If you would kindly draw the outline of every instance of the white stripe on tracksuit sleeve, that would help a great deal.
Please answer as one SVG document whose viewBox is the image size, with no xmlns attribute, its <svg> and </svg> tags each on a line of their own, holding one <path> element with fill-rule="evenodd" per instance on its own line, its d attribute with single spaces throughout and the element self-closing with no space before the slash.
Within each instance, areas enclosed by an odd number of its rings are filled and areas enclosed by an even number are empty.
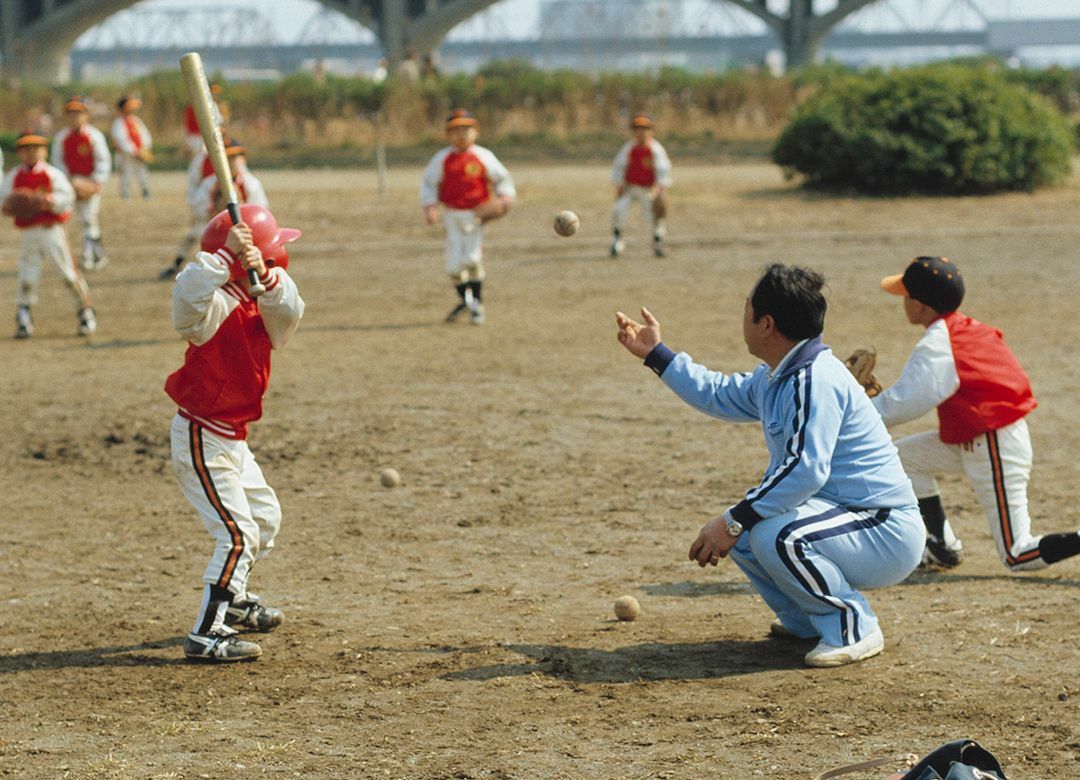
<svg viewBox="0 0 1080 780">
<path fill-rule="evenodd" d="M 958 390 L 960 383 L 947 326 L 942 318 L 931 324 L 917 343 L 896 382 L 871 400 L 887 426 L 897 425 L 918 418 L 935 409 Z"/>
</svg>

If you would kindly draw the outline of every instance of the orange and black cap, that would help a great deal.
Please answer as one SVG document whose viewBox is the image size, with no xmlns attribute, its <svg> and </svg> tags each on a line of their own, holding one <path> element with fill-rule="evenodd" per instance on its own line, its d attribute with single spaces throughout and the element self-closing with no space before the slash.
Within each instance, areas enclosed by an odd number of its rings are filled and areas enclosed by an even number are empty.
<svg viewBox="0 0 1080 780">
<path fill-rule="evenodd" d="M 961 272 L 948 258 L 937 256 L 921 256 L 913 259 L 903 273 L 883 278 L 880 284 L 883 290 L 892 294 L 910 297 L 932 308 L 943 315 L 959 308 L 965 293 L 965 287 Z"/>
<path fill-rule="evenodd" d="M 84 98 L 80 96 L 73 96 L 65 103 L 64 108 L 65 112 L 79 112 L 81 113 L 88 112 L 88 106 Z"/>
</svg>

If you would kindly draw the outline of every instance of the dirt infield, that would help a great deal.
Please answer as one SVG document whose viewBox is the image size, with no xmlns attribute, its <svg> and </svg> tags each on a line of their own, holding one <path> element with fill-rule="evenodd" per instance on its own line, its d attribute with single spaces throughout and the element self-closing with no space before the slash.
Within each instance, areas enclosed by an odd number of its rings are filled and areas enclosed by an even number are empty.
<svg viewBox="0 0 1080 780">
<path fill-rule="evenodd" d="M 606 257 L 608 190 L 605 166 L 515 168 L 522 204 L 489 231 L 487 326 L 443 325 L 454 296 L 442 274 L 441 234 L 423 225 L 416 198 L 419 170 L 393 171 L 388 196 L 379 201 L 370 172 L 267 173 L 263 180 L 281 222 L 304 229 L 291 266 L 309 308 L 294 342 L 277 356 L 264 419 L 250 441 L 286 512 L 277 551 L 254 571 L 253 588 L 288 614 L 284 627 L 260 638 L 265 656 L 254 664 L 210 668 L 183 663 L 179 644 L 194 619 L 210 539 L 175 485 L 168 462 L 171 405 L 161 386 L 184 352 L 169 323 L 169 285 L 154 280 L 177 243 L 185 219 L 179 175 L 156 175 L 154 199 L 122 206 L 111 185 L 103 219 L 113 264 L 90 279 L 101 329 L 89 344 L 75 337 L 76 320 L 55 273 L 46 268 L 33 340 L 17 343 L 0 329 L 0 453 L 5 464 L 0 586 L 0 775 L 24 778 L 210 778 L 268 776 L 376 778 L 800 778 L 865 758 L 928 750 L 949 739 L 973 736 L 997 754 L 1013 778 L 1070 778 L 1080 762 L 1080 562 L 1073 560 L 1034 574 L 1010 575 L 999 561 L 969 487 L 947 480 L 944 501 L 965 542 L 967 561 L 955 572 L 917 574 L 900 586 L 870 593 L 888 642 L 883 656 L 840 670 L 803 669 L 805 646 L 767 639 L 770 613 L 731 564 L 703 571 L 685 561 L 688 546 L 702 522 L 740 497 L 766 462 L 760 429 L 711 421 L 683 405 L 615 342 L 612 313 L 647 304 L 663 323 L 666 342 L 716 369 L 751 369 L 739 329 L 744 297 L 764 263 L 799 261 L 825 270 L 831 287 L 826 339 L 839 352 L 875 345 L 882 380 L 893 381 L 919 333 L 876 283 L 918 253 L 948 254 L 966 271 L 969 314 L 1001 327 L 1031 376 L 1041 406 L 1030 418 L 1037 460 L 1030 493 L 1036 532 L 1075 529 L 1080 369 L 1076 361 L 1080 178 L 1054 191 L 989 198 L 870 200 L 800 194 L 768 166 L 717 167 L 676 162 L 669 259 L 654 260 L 635 212 L 623 260 Z M 14 299 L 15 233 L 7 222 L 0 232 L 0 310 Z M 578 211 L 583 228 L 571 239 L 556 237 L 550 219 L 563 207 Z M 643 615 L 634 623 L 614 622 L 611 603 L 622 593 L 638 597 Z M 384 489 L 377 476 L 388 465 L 401 471 L 402 486 Z"/>
</svg>

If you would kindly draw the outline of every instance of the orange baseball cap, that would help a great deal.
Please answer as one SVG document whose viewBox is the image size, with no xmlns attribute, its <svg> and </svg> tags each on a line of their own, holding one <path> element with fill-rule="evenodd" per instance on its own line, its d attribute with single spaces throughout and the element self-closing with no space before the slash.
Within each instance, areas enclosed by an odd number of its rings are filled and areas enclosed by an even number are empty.
<svg viewBox="0 0 1080 780">
<path fill-rule="evenodd" d="M 454 110 L 447 119 L 445 126 L 447 130 L 457 127 L 476 127 L 478 124 L 476 118 L 469 112 L 464 109 L 458 109 Z"/>
<path fill-rule="evenodd" d="M 79 96 L 73 96 L 65 103 L 64 108 L 65 112 L 88 112 L 88 107 L 84 99 Z"/>
<path fill-rule="evenodd" d="M 883 290 L 895 295 L 908 296 L 926 305 L 943 314 L 956 310 L 962 302 L 965 292 L 963 277 L 957 266 L 947 258 L 939 256 L 920 256 L 912 260 L 903 274 L 887 276 L 881 280 L 880 285 Z"/>
<path fill-rule="evenodd" d="M 227 143 L 225 150 L 227 157 L 232 157 L 246 154 L 246 150 L 244 146 L 234 140 Z"/>
<path fill-rule="evenodd" d="M 118 109 L 123 110 L 126 108 L 130 108 L 132 110 L 136 110 L 141 107 L 142 103 L 139 98 L 130 96 L 124 96 L 118 101 L 117 105 Z"/>
<path fill-rule="evenodd" d="M 39 131 L 28 129 L 22 131 L 15 142 L 15 148 L 29 147 L 34 146 L 47 146 L 48 142 L 47 137 Z"/>
<path fill-rule="evenodd" d="M 645 114 L 639 114 L 634 116 L 630 123 L 631 129 L 636 128 L 653 129 L 653 123 L 650 117 Z"/>
</svg>

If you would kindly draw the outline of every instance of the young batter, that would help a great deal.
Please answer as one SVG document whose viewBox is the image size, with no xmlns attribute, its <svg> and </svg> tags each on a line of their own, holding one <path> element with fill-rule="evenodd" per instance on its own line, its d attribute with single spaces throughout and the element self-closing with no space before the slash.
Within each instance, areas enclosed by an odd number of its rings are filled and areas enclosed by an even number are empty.
<svg viewBox="0 0 1080 780">
<path fill-rule="evenodd" d="M 961 272 L 948 258 L 927 256 L 914 259 L 902 274 L 884 278 L 880 285 L 888 292 L 902 296 L 906 320 L 925 329 L 896 382 L 871 400 L 888 426 L 915 419 L 936 408 L 940 429 L 905 437 L 897 442 L 900 456 L 914 488 L 927 532 L 924 560 L 951 568 L 962 561 L 962 546 L 946 518 L 935 476 L 944 473 L 965 473 L 983 508 L 1001 560 L 1011 570 L 1038 569 L 1080 553 L 1080 534 L 1074 532 L 1032 536 L 1027 501 L 1027 486 L 1032 465 L 1032 447 L 1025 416 L 1037 406 L 1027 376 L 999 331 L 957 311 L 966 290 Z"/>
<path fill-rule="evenodd" d="M 242 224 L 233 227 L 227 211 L 219 213 L 207 226 L 202 237 L 202 252 L 179 273 L 173 292 L 173 325 L 189 342 L 183 366 L 168 377 L 164 389 L 179 407 L 172 424 L 172 464 L 184 495 L 196 509 L 217 545 L 203 575 L 204 593 L 193 631 L 184 640 L 184 653 L 189 659 L 219 662 L 250 660 L 262 655 L 259 644 L 237 638 L 237 629 L 268 631 L 283 622 L 283 611 L 265 606 L 247 589 L 251 567 L 271 550 L 282 519 L 279 504 L 246 442 L 248 424 L 262 417 L 262 400 L 269 382 L 271 350 L 283 347 L 296 329 L 305 306 L 287 270 L 287 244 L 300 236 L 299 230 L 280 228 L 268 209 L 250 204 L 241 206 Z M 248 296 L 246 271 L 254 268 L 267 290 L 257 301 Z"/>
<path fill-rule="evenodd" d="M 97 326 L 88 286 L 72 257 L 63 225 L 69 218 L 75 195 L 69 180 L 59 169 L 46 163 L 47 139 L 36 131 L 25 131 L 18 138 L 15 145 L 21 164 L 9 171 L 0 188 L 0 200 L 5 214 L 12 215 L 21 235 L 16 288 L 16 339 L 26 339 L 33 333 L 31 307 L 37 302 L 37 290 L 43 262 L 50 261 L 62 275 L 78 314 L 78 334 L 84 336 L 94 333 Z M 16 207 L 17 200 L 30 201 L 30 206 Z"/>
<path fill-rule="evenodd" d="M 65 105 L 65 115 L 69 126 L 60 130 L 54 138 L 50 155 L 52 163 L 70 179 L 76 193 L 75 209 L 83 228 L 83 242 L 80 263 L 84 270 L 101 270 L 109 262 L 102 243 L 102 233 L 99 221 L 102 190 L 110 175 L 112 161 L 105 136 L 101 131 L 89 124 L 89 110 L 81 97 L 73 97 Z"/>
<path fill-rule="evenodd" d="M 452 322 L 468 309 L 473 324 L 482 325 L 485 319 L 482 287 L 485 276 L 482 260 L 484 223 L 505 215 L 517 195 L 508 171 L 489 149 L 475 144 L 478 133 L 476 118 L 459 108 L 446 121 L 445 129 L 450 145 L 435 153 L 423 173 L 420 196 L 427 223 L 432 226 L 439 220 L 439 203 L 443 206 L 443 222 L 446 230 L 445 249 L 445 267 L 461 300 L 445 319 Z"/>
<path fill-rule="evenodd" d="M 616 188 L 616 199 L 612 211 L 613 237 L 609 252 L 612 257 L 619 257 L 625 249 L 622 231 L 633 201 L 641 204 L 653 236 L 653 252 L 656 257 L 665 257 L 663 241 L 666 234 L 666 191 L 671 185 L 671 162 L 663 146 L 653 138 L 654 128 L 651 118 L 644 114 L 633 117 L 630 127 L 634 137 L 621 148 L 613 163 L 612 180 Z"/>
</svg>

